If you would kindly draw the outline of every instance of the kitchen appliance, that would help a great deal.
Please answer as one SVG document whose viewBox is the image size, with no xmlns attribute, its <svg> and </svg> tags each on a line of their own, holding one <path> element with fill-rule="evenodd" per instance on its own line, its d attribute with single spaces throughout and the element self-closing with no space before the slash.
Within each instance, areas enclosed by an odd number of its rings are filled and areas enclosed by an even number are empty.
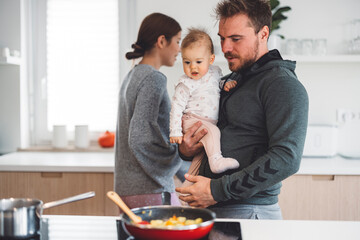
<svg viewBox="0 0 360 240">
<path fill-rule="evenodd" d="M 356 159 L 360 159 L 360 113 L 359 115 L 359 119 L 351 120 L 344 123 L 339 127 L 339 143 L 338 152 L 342 157 Z"/>
<path fill-rule="evenodd" d="M 334 125 L 308 125 L 304 149 L 303 153 L 303 157 L 332 157 L 337 154 L 338 138 L 338 127 Z"/>
<path fill-rule="evenodd" d="M 95 196 L 95 192 L 86 193 L 63 199 L 43 204 L 41 200 L 36 199 L 24 198 L 16 198 L 0 199 L 0 237 L 11 238 L 35 238 L 39 235 L 40 225 L 40 220 L 42 213 L 43 209 L 45 209 L 61 205 L 68 203 L 85 199 Z"/>
<path fill-rule="evenodd" d="M 101 216 L 72 216 L 60 215 L 46 216 L 46 215 L 42 217 L 40 222 L 41 226 L 40 231 L 38 234 L 28 238 L 4 238 L 0 237 L 0 239 L 13 240 L 45 240 L 68 239 L 84 239 L 129 240 L 137 240 L 127 232 L 122 221 L 117 218 Z M 216 240 L 220 239 L 242 240 L 242 231 L 240 222 L 232 221 L 216 220 L 215 218 L 214 226 L 207 236 L 200 239 L 201 240 Z"/>
<path fill-rule="evenodd" d="M 153 227 L 150 225 L 132 223 L 129 217 L 125 214 L 121 214 L 120 217 L 124 224 L 125 229 L 132 235 L 137 238 L 149 240 L 163 240 L 170 239 L 174 240 L 191 239 L 200 239 L 208 234 L 214 225 L 215 213 L 207 209 L 201 208 L 187 207 L 175 206 L 161 205 L 159 206 L 152 206 L 137 208 L 131 210 L 134 214 L 140 217 L 143 221 L 147 221 L 149 222 L 154 219 L 166 219 L 170 218 L 174 215 L 178 217 L 181 216 L 190 219 L 202 218 L 203 222 L 200 224 L 196 224 L 172 228 L 165 227 L 161 228 Z"/>
<path fill-rule="evenodd" d="M 119 206 L 122 211 L 129 217 L 132 222 L 139 223 L 141 224 L 142 222 L 142 220 L 140 216 L 135 215 L 123 201 L 121 198 L 116 192 L 112 191 L 108 191 L 107 196 L 115 203 Z M 147 222 L 144 222 L 144 224 L 147 224 Z"/>
</svg>

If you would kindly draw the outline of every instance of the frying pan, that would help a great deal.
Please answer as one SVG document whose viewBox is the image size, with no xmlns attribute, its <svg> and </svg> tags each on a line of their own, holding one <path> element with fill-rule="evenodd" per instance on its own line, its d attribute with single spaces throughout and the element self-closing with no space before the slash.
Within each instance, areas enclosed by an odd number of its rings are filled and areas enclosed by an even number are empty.
<svg viewBox="0 0 360 240">
<path fill-rule="evenodd" d="M 151 220 L 158 219 L 164 220 L 176 215 L 177 217 L 181 216 L 190 219 L 203 218 L 203 223 L 178 227 L 152 227 L 151 225 L 137 224 L 133 223 L 126 214 L 122 213 L 120 217 L 127 231 L 137 239 L 152 240 L 169 240 L 167 239 L 178 240 L 189 239 L 189 240 L 202 238 L 208 234 L 214 225 L 215 213 L 207 209 L 190 207 L 159 205 L 161 206 L 151 206 L 132 209 L 131 211 L 142 218 L 142 220 L 150 222 Z"/>
<path fill-rule="evenodd" d="M 38 234 L 40 229 L 40 218 L 42 214 L 43 209 L 45 209 L 57 206 L 75 201 L 77 201 L 95 196 L 95 192 L 90 192 L 82 194 L 60 200 L 47 203 L 43 204 L 41 200 L 36 199 L 24 198 L 16 198 L 0 199 L 0 237 L 17 238 L 29 238 Z"/>
</svg>

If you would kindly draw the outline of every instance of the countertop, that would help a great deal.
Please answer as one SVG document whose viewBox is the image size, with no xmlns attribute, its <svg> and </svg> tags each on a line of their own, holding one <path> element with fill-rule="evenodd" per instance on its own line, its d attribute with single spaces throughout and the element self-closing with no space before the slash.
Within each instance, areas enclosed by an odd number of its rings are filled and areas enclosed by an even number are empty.
<svg viewBox="0 0 360 240">
<path fill-rule="evenodd" d="M 0 156 L 0 171 L 14 171 L 37 172 L 114 172 L 114 152 L 15 152 Z"/>
<path fill-rule="evenodd" d="M 99 172 L 110 173 L 114 171 L 114 152 L 16 152 L 0 156 L 0 171 L 14 171 L 37 172 Z M 300 169 L 296 174 L 301 175 L 360 175 L 360 159 L 346 159 L 339 156 L 336 156 L 332 158 L 302 158 Z"/>
<path fill-rule="evenodd" d="M 242 236 L 242 240 L 310 240 L 314 239 L 319 240 L 337 240 L 341 239 L 352 240 L 356 240 L 360 239 L 360 222 L 346 221 L 315 221 L 281 220 L 253 220 L 231 219 L 216 219 L 216 221 L 236 221 L 240 222 Z M 90 239 L 117 240 L 116 217 L 86 216 L 44 215 L 43 218 L 48 219 L 49 227 L 48 232 L 49 240 L 62 239 L 86 240 Z"/>
</svg>

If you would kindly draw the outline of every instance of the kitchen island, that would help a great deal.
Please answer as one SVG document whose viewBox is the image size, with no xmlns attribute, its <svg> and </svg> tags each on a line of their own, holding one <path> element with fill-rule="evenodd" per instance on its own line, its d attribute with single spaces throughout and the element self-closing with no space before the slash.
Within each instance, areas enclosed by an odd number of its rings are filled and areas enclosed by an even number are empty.
<svg viewBox="0 0 360 240">
<path fill-rule="evenodd" d="M 0 156 L 0 198 L 17 197 L 26 197 L 37 198 L 47 202 L 90 191 L 96 191 L 96 198 L 45 210 L 45 214 L 116 216 L 118 212 L 117 208 L 110 200 L 105 197 L 106 192 L 113 189 L 114 153 L 110 152 L 18 152 Z M 282 209 L 284 219 L 291 220 L 337 220 L 360 221 L 360 161 L 355 159 L 347 159 L 338 156 L 331 158 L 303 158 L 298 172 L 284 181 L 279 198 L 279 203 Z"/>
<path fill-rule="evenodd" d="M 216 219 L 215 222 L 222 222 L 235 221 L 240 223 L 242 240 L 313 240 L 337 240 L 341 239 L 352 240 L 356 240 L 360 239 L 360 222 L 344 221 L 312 221 L 272 220 L 253 220 L 231 219 Z M 72 239 L 77 240 L 101 239 L 104 240 L 117 240 L 117 230 L 116 221 L 118 217 L 81 216 L 43 215 L 43 219 L 47 222 L 47 229 L 45 232 L 46 238 L 42 238 L 42 240 Z M 237 238 L 225 238 L 228 239 L 239 239 Z"/>
</svg>

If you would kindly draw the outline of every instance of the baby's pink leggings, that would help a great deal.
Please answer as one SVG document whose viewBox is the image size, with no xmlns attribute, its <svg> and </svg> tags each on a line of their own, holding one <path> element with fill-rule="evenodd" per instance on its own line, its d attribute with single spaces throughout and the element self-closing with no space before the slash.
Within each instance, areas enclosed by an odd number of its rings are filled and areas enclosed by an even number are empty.
<svg viewBox="0 0 360 240">
<path fill-rule="evenodd" d="M 196 133 L 200 131 L 205 128 L 209 132 L 199 141 L 203 144 L 208 157 L 213 155 L 219 153 L 221 154 L 220 141 L 220 131 L 216 125 L 217 121 L 205 118 L 191 114 L 184 114 L 182 118 L 183 124 L 183 129 L 185 133 L 197 122 L 200 121 L 202 122 L 202 126 L 196 131 Z M 193 159 L 189 169 L 188 173 L 192 175 L 198 175 L 198 171 L 201 163 L 201 161 L 204 156 L 204 152 L 202 152 L 197 155 Z"/>
</svg>

